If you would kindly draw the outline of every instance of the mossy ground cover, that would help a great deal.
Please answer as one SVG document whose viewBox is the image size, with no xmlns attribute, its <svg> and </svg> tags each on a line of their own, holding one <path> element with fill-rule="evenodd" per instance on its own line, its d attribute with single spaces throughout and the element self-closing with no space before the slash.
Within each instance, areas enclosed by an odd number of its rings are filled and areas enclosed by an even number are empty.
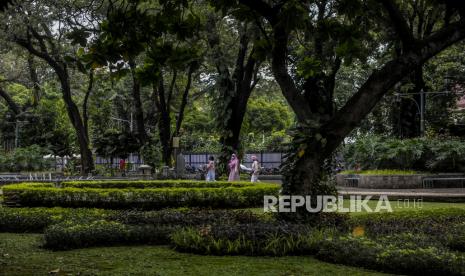
<svg viewBox="0 0 465 276">
<path fill-rule="evenodd" d="M 39 248 L 43 235 L 35 234 L 18 234 L 0 233 L 0 275 L 10 276 L 17 275 L 46 275 L 52 271 L 57 272 L 55 275 L 177 275 L 268 275 L 380 275 L 382 274 L 367 270 L 322 262 L 308 256 L 272 257 L 217 256 L 203 256 L 191 254 L 179 253 L 165 246 L 139 246 L 94 248 L 55 252 Z"/>
</svg>

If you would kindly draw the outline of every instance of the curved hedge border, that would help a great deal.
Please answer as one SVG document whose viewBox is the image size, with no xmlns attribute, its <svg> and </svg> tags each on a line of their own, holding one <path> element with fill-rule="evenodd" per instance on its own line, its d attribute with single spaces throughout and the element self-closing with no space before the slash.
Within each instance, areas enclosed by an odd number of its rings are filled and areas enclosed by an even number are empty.
<svg viewBox="0 0 465 276">
<path fill-rule="evenodd" d="M 199 207 L 222 208 L 240 208 L 261 206 L 264 195 L 277 195 L 280 189 L 279 185 L 273 184 L 228 183 L 224 185 L 210 184 L 203 184 L 211 187 L 179 187 L 169 182 L 173 186 L 158 188 L 135 188 L 131 186 L 133 182 L 127 182 L 128 189 L 122 184 L 118 184 L 122 188 L 89 188 L 85 185 L 99 185 L 104 186 L 104 182 L 97 184 L 78 182 L 79 187 L 69 187 L 69 183 L 60 188 L 51 183 L 26 183 L 4 186 L 3 190 L 5 202 L 13 203 L 21 206 L 34 207 L 59 207 L 121 209 L 135 208 L 140 209 L 154 209 L 172 207 Z M 193 186 L 202 184 L 193 181 Z M 164 183 L 155 181 L 150 183 Z"/>
</svg>

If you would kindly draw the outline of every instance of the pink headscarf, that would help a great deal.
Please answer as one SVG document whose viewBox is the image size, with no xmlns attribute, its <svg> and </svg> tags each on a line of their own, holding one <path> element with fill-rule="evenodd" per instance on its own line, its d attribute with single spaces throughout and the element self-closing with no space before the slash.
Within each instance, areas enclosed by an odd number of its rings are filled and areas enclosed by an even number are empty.
<svg viewBox="0 0 465 276">
<path fill-rule="evenodd" d="M 236 155 L 237 154 L 232 154 L 231 159 L 229 163 L 229 167 L 231 171 L 232 170 L 236 167 L 238 163 L 238 159 Z"/>
</svg>

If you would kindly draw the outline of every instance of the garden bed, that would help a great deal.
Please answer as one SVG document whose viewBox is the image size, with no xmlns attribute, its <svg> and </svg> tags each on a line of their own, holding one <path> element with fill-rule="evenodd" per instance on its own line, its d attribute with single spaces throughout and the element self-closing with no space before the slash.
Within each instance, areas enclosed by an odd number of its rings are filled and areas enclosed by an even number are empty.
<svg viewBox="0 0 465 276">
<path fill-rule="evenodd" d="M 311 255 L 324 261 L 367 268 L 385 272 L 415 275 L 425 274 L 446 275 L 465 275 L 465 213 L 460 209 L 441 209 L 351 216 L 336 214 L 320 214 L 316 224 L 286 222 L 271 215 L 258 215 L 249 211 L 227 210 L 185 209 L 150 211 L 49 208 L 1 208 L 0 213 L 0 232 L 35 232 L 44 233 L 41 246 L 55 250 L 65 250 L 88 247 L 126 245 L 169 245 L 178 251 L 188 252 L 206 255 L 241 255 L 260 256 Z"/>
<path fill-rule="evenodd" d="M 3 186 L 4 200 L 5 204 L 12 206 L 45 207 L 72 207 L 77 208 L 81 207 L 116 209 L 155 209 L 171 207 L 198 207 L 221 208 L 240 208 L 261 206 L 264 195 L 275 195 L 279 193 L 280 186 L 275 184 L 254 184 L 247 182 L 230 183 L 226 182 L 182 181 L 78 181 L 74 182 L 64 182 L 60 184 L 46 183 L 26 183 Z"/>
</svg>

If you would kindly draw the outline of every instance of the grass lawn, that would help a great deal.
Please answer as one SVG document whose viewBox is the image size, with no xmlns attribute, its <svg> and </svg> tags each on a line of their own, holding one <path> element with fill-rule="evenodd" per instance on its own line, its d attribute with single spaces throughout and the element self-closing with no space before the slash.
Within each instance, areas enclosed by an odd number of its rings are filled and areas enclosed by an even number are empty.
<svg viewBox="0 0 465 276">
<path fill-rule="evenodd" d="M 408 211 L 417 210 L 428 210 L 442 208 L 456 208 L 465 209 L 465 203 L 458 203 L 436 202 L 426 202 L 410 200 L 408 201 L 398 200 L 400 201 L 394 200 L 389 201 L 394 212 Z M 375 210 L 379 200 L 370 200 L 367 205 L 373 210 Z M 349 201 L 344 199 L 344 207 L 349 207 Z M 355 215 L 360 213 L 354 212 L 350 215 Z"/>
<path fill-rule="evenodd" d="M 409 200 L 411 201 L 394 200 L 389 201 L 394 212 L 407 211 L 420 210 L 418 211 L 425 210 L 437 209 L 452 208 L 456 208 L 465 209 L 465 203 L 460 203 L 438 202 L 425 202 L 417 201 Z M 374 211 L 378 203 L 378 200 L 370 200 L 367 205 Z M 257 214 L 263 214 L 263 208 L 247 208 Z M 350 204 L 348 199 L 344 199 L 344 207 L 349 208 Z M 354 215 L 366 213 L 363 208 L 362 212 L 353 212 L 349 214 Z"/>
<path fill-rule="evenodd" d="M 308 256 L 279 257 L 209 256 L 204 256 L 179 253 L 165 246 L 108 247 L 56 252 L 45 250 L 39 248 L 41 235 L 35 234 L 16 234 L 0 233 L 0 275 L 46 275 L 53 271 L 58 272 L 53 275 L 220 275 L 224 276 L 229 275 L 381 275 L 377 273 L 361 269 L 325 263 Z"/>
</svg>

